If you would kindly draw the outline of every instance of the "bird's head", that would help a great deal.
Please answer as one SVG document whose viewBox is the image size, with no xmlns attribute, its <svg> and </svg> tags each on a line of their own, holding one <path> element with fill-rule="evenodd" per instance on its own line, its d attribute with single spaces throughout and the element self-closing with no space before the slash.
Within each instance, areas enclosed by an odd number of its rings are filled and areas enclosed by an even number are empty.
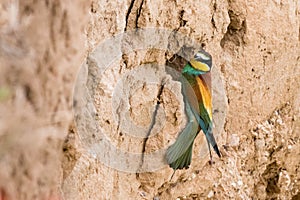
<svg viewBox="0 0 300 200">
<path fill-rule="evenodd" d="M 197 75 L 204 74 L 210 72 L 212 65 L 212 59 L 211 55 L 202 49 L 198 51 L 194 56 L 188 63 L 184 68 L 182 72 L 185 73 Z"/>
</svg>

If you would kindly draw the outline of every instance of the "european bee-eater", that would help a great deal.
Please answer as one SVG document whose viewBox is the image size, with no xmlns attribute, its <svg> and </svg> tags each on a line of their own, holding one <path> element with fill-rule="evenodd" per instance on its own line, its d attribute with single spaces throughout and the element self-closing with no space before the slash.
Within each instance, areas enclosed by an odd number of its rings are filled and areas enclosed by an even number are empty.
<svg viewBox="0 0 300 200">
<path fill-rule="evenodd" d="M 167 149 L 166 156 L 167 161 L 170 167 L 174 169 L 174 173 L 178 169 L 188 168 L 191 163 L 193 144 L 196 137 L 201 130 L 203 131 L 207 140 L 211 160 L 212 162 L 212 157 L 210 149 L 210 144 L 219 157 L 221 157 L 221 155 L 212 132 L 212 106 L 211 83 L 210 71 L 212 66 L 212 59 L 211 55 L 202 49 L 194 55 L 194 56 L 184 67 L 182 70 L 181 84 L 182 82 L 182 92 L 185 106 L 185 110 L 188 120 L 186 127 L 182 131 L 175 142 Z"/>
</svg>

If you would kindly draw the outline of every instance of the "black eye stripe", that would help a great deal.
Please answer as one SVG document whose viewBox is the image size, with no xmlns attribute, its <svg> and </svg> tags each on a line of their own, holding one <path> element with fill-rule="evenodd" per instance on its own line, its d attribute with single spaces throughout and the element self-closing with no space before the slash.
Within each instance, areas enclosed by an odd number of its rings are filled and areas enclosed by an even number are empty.
<svg viewBox="0 0 300 200">
<path fill-rule="evenodd" d="M 193 59 L 198 62 L 200 62 L 207 65 L 211 70 L 212 64 L 212 58 L 210 54 L 205 51 L 205 50 L 202 49 L 200 50 L 195 54 Z"/>
<path fill-rule="evenodd" d="M 208 53 L 204 52 L 199 52 L 195 54 L 194 58 L 201 61 L 207 61 L 211 60 L 211 57 Z"/>
</svg>

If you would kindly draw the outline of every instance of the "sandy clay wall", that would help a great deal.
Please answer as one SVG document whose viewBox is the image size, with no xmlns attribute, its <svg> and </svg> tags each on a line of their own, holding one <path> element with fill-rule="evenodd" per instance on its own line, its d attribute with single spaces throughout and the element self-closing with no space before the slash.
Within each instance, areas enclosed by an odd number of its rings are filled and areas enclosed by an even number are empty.
<svg viewBox="0 0 300 200">
<path fill-rule="evenodd" d="M 196 0 L 192 1 L 174 0 L 143 0 L 111 1 L 97 0 L 89 1 L 53 0 L 37 1 L 1 0 L 0 6 L 0 200 L 27 199 L 187 199 L 300 199 L 300 14 L 300 4 L 298 0 L 241 1 L 231 0 Z M 99 48 L 104 42 L 130 31 L 136 35 L 136 28 L 161 29 L 179 33 L 205 48 L 213 57 L 213 81 L 215 132 L 223 157 L 219 158 L 213 153 L 214 164 L 210 166 L 206 143 L 202 133 L 197 137 L 191 166 L 185 170 L 178 170 L 170 182 L 170 177 L 173 172 L 162 159 L 146 161 L 144 166 L 138 164 L 143 152 L 150 154 L 171 144 L 186 122 L 180 84 L 158 66 L 174 55 L 164 50 L 165 35 L 154 39 L 151 34 L 135 43 L 130 38 L 120 37 L 130 46 L 122 46 L 117 40 Z M 148 139 L 143 150 L 145 139 L 132 134 L 144 133 L 151 122 L 154 108 L 158 105 L 156 134 Z M 124 55 L 118 53 L 132 45 L 136 48 Z M 175 39 L 175 54 L 183 42 Z M 99 148 L 106 136 L 110 145 Z M 150 49 L 157 44 L 163 49 Z M 151 43 L 144 46 L 148 38 L 152 38 Z M 165 85 L 162 89 L 159 84 L 163 80 Z M 113 146 L 122 151 L 113 152 Z M 104 63 L 106 68 L 98 68 Z M 125 157 L 121 152 L 133 157 Z M 150 64 L 157 63 L 157 68 Z"/>
</svg>

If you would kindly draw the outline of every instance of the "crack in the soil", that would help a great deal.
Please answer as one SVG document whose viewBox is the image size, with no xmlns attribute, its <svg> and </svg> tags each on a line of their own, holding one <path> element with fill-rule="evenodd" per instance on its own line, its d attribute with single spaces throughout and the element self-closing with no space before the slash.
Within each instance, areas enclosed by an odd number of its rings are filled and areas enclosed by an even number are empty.
<svg viewBox="0 0 300 200">
<path fill-rule="evenodd" d="M 128 24 L 130 19 L 129 19 L 132 13 L 133 13 L 132 10 L 133 10 L 137 11 L 135 13 L 135 29 L 140 28 L 138 27 L 138 23 L 141 13 L 142 13 L 142 9 L 144 2 L 144 0 L 138 0 L 138 2 L 135 0 L 131 0 L 128 10 L 126 14 L 125 22 L 125 26 L 124 31 L 126 31 L 128 27 Z M 137 5 L 140 1 L 140 5 L 138 7 Z"/>
<path fill-rule="evenodd" d="M 144 0 L 142 0 L 138 10 L 137 11 L 136 19 L 135 24 L 135 28 L 138 28 L 138 21 L 141 14 L 143 3 L 144 5 Z"/>
<path fill-rule="evenodd" d="M 135 10 L 136 11 L 135 16 L 135 29 L 139 28 L 138 27 L 139 19 L 141 15 L 143 6 L 144 4 L 144 0 L 138 0 L 138 2 L 135 0 L 131 0 L 128 10 L 126 14 L 125 22 L 125 26 L 124 31 L 127 31 L 129 19 L 132 13 L 133 13 L 132 10 Z M 141 2 L 139 6 L 136 5 L 140 2 Z"/>
<path fill-rule="evenodd" d="M 125 26 L 124 31 L 126 31 L 127 30 L 128 20 L 130 14 L 132 10 L 135 0 L 132 0 L 128 9 L 127 14 L 126 12 Z"/>
<path fill-rule="evenodd" d="M 161 84 L 159 90 L 157 94 L 157 101 L 155 107 L 155 109 L 152 115 L 152 120 L 148 130 L 146 136 L 143 141 L 143 145 L 141 161 L 139 166 L 139 170 L 137 171 L 141 170 L 144 163 L 144 158 L 146 150 L 146 145 L 152 130 L 156 122 L 156 118 L 158 111 L 160 105 L 162 100 L 162 93 L 164 89 L 165 83 L 166 85 L 164 78 L 161 82 Z"/>
</svg>

